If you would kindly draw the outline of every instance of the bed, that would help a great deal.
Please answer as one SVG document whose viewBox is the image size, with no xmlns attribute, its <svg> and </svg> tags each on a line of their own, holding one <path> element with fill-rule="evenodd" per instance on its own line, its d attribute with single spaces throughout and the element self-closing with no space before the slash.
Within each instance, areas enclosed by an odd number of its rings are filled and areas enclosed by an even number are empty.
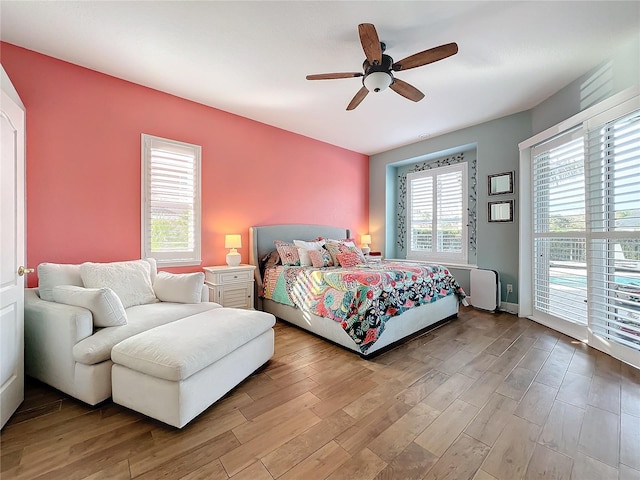
<svg viewBox="0 0 640 480">
<path fill-rule="evenodd" d="M 384 322 L 375 341 L 364 344 L 347 333 L 345 325 L 339 321 L 317 315 L 303 305 L 293 306 L 262 297 L 264 279 L 261 270 L 261 260 L 275 250 L 275 241 L 291 242 L 296 239 L 303 240 L 310 240 L 318 237 L 336 239 L 346 239 L 351 237 L 348 229 L 330 226 L 295 224 L 256 226 L 250 228 L 249 236 L 250 244 L 250 263 L 256 266 L 255 275 L 257 292 L 257 305 L 259 309 L 271 313 L 280 319 L 292 324 L 359 354 L 365 358 L 370 358 L 426 331 L 457 316 L 459 303 L 465 297 L 461 288 L 457 291 L 420 306 L 416 306 L 393 316 Z M 297 267 L 292 274 L 308 267 Z M 456 285 L 455 279 L 451 282 Z"/>
</svg>

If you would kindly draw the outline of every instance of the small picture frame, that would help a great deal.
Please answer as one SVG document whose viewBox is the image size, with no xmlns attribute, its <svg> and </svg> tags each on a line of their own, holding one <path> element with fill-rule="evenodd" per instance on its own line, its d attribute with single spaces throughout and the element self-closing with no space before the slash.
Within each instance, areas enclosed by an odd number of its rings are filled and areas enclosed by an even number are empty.
<svg viewBox="0 0 640 480">
<path fill-rule="evenodd" d="M 505 173 L 494 174 L 488 176 L 488 195 L 494 195 L 509 194 L 514 192 L 513 183 L 514 176 L 513 172 L 503 172 Z"/>
<path fill-rule="evenodd" d="M 488 202 L 488 222 L 513 222 L 514 200 L 506 200 L 500 201 Z"/>
</svg>

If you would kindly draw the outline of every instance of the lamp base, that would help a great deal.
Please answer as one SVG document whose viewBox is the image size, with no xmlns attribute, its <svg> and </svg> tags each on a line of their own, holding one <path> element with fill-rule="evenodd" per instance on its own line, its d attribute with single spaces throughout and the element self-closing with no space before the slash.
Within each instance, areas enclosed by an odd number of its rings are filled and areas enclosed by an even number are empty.
<svg viewBox="0 0 640 480">
<path fill-rule="evenodd" d="M 226 255 L 226 262 L 228 266 L 239 266 L 241 262 L 241 255 L 237 251 L 233 252 L 234 251 L 230 252 Z"/>
<path fill-rule="evenodd" d="M 362 251 L 364 255 L 368 255 L 370 252 L 370 247 L 361 247 L 361 251 Z"/>
</svg>

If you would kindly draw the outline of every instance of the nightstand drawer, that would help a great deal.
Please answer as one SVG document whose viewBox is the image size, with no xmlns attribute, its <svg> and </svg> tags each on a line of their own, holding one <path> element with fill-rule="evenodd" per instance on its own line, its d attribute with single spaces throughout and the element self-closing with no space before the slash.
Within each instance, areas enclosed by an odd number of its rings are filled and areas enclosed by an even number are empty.
<svg viewBox="0 0 640 480">
<path fill-rule="evenodd" d="M 241 266 L 243 267 L 204 267 L 205 277 L 205 281 L 217 284 L 237 283 L 253 281 L 254 273 L 254 267 Z"/>
<path fill-rule="evenodd" d="M 253 281 L 253 271 L 243 270 L 245 271 L 223 272 L 217 272 L 213 275 L 215 278 L 212 283 L 225 283 L 223 284 L 231 283 Z"/>
</svg>

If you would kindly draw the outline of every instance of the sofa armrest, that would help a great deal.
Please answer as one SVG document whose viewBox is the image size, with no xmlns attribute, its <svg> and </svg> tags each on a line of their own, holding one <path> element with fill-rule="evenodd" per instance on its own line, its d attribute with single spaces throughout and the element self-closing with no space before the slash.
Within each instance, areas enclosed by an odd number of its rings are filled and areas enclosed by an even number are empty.
<svg viewBox="0 0 640 480">
<path fill-rule="evenodd" d="M 61 304 L 40 299 L 36 289 L 25 289 L 24 318 L 25 360 L 25 370 L 27 374 L 67 393 L 73 394 L 75 369 L 75 361 L 73 357 L 73 346 L 79 341 L 93 334 L 93 321 L 91 312 L 85 308 Z"/>
<path fill-rule="evenodd" d="M 208 286 L 205 284 L 202 285 L 201 296 L 201 302 L 209 302 L 210 296 L 210 294 Z"/>
</svg>

